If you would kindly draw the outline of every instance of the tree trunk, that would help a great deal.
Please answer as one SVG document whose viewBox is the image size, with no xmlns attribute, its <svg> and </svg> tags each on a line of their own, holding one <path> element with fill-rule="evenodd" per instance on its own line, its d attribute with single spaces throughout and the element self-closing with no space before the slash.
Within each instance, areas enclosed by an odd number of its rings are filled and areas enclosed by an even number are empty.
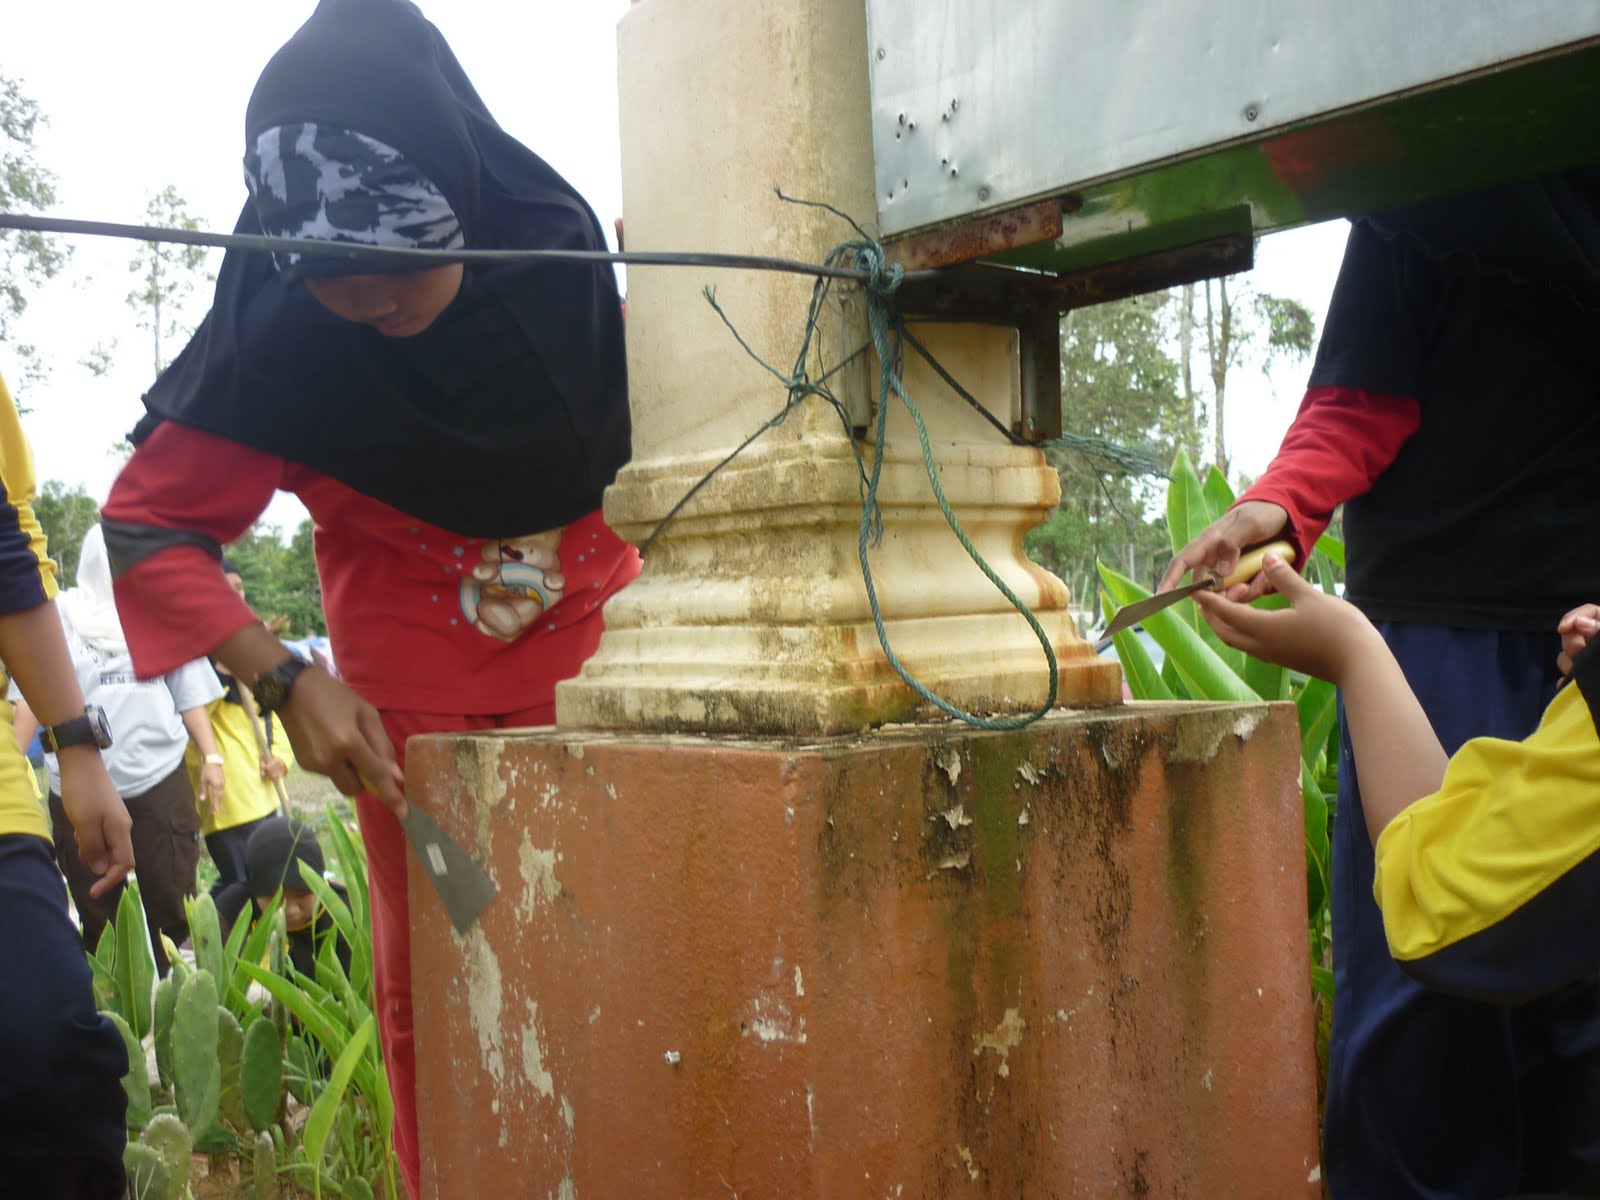
<svg viewBox="0 0 1600 1200">
<path fill-rule="evenodd" d="M 1183 397 L 1189 417 L 1188 433 L 1184 440 L 1192 458 L 1198 462 L 1200 449 L 1200 432 L 1203 422 L 1203 414 L 1193 384 L 1192 361 L 1193 350 L 1195 289 L 1192 283 L 1183 285 L 1180 291 L 1179 324 L 1178 328 L 1180 377 Z"/>
<path fill-rule="evenodd" d="M 1227 372 L 1233 348 L 1232 312 L 1227 290 L 1226 277 L 1217 280 L 1217 298 L 1215 312 L 1213 307 L 1211 281 L 1207 281 L 1205 289 L 1207 346 L 1214 397 L 1214 464 L 1226 476 L 1230 473 L 1225 436 L 1225 407 Z"/>
</svg>

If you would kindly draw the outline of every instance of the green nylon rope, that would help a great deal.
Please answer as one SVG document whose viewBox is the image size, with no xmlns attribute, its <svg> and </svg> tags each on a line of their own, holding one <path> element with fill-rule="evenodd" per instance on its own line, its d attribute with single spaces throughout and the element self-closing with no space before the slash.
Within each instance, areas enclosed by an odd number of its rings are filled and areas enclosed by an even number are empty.
<svg viewBox="0 0 1600 1200">
<path fill-rule="evenodd" d="M 940 484 L 931 442 L 922 414 L 903 384 L 903 348 L 909 337 L 893 298 L 905 274 L 899 266 L 888 264 L 882 246 L 849 217 L 828 205 L 800 200 L 795 202 L 826 209 L 853 224 L 862 239 L 837 245 L 823 261 L 832 269 L 848 264 L 865 273 L 863 286 L 871 341 L 864 344 L 812 381 L 806 367 L 813 353 L 815 335 L 834 278 L 820 275 L 814 286 L 801 345 L 792 370 L 786 374 L 761 358 L 741 335 L 708 288 L 702 293 L 746 353 L 784 385 L 788 395 L 783 408 L 710 469 L 664 516 L 640 548 L 646 553 L 665 527 L 713 476 L 764 433 L 778 426 L 808 397 L 820 398 L 838 414 L 856 459 L 862 503 L 858 555 L 875 630 L 887 662 L 916 694 L 945 713 L 978 729 L 1004 731 L 1023 729 L 1047 713 L 1059 698 L 1059 666 L 1052 643 L 1036 616 L 984 559 L 959 522 Z M 931 691 L 904 666 L 890 645 L 872 572 L 869 550 L 882 542 L 883 524 L 878 492 L 886 443 L 887 414 L 892 395 L 904 404 L 916 427 L 926 475 L 941 513 L 966 553 L 1029 625 L 1044 651 L 1049 673 L 1048 693 L 1041 706 L 1024 715 L 989 718 L 964 710 Z M 878 399 L 870 469 L 863 463 L 847 409 L 828 385 L 829 379 L 871 345 L 880 363 Z"/>
<path fill-rule="evenodd" d="M 970 541 L 942 490 L 926 425 L 902 381 L 904 334 L 903 320 L 891 302 L 902 276 L 899 265 L 888 266 L 881 246 L 871 240 L 845 245 L 857 265 L 868 270 L 864 285 L 871 338 L 880 363 L 878 400 L 871 469 L 867 480 L 858 545 L 858 554 L 876 632 L 888 663 L 914 692 L 947 714 L 979 729 L 1004 731 L 1021 729 L 1033 723 L 1053 708 L 1059 694 L 1059 667 L 1051 640 L 1030 608 L 993 570 Z M 969 557 L 1027 622 L 1043 648 L 1049 671 L 1048 693 L 1042 705 L 1027 714 L 1009 717 L 985 717 L 966 711 L 932 692 L 900 662 L 889 642 L 871 570 L 869 546 L 881 540 L 881 512 L 877 497 L 886 441 L 887 414 L 892 392 L 905 406 L 916 427 L 926 474 L 942 515 Z"/>
</svg>

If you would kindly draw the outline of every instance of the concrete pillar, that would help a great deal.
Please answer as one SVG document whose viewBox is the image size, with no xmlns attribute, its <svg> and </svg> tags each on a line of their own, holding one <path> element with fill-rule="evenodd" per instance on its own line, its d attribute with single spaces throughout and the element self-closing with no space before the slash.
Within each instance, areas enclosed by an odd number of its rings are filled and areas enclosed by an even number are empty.
<svg viewBox="0 0 1600 1200">
<path fill-rule="evenodd" d="M 558 721 L 562 726 L 826 734 L 913 716 L 920 702 L 887 665 L 875 634 L 857 559 L 861 487 L 850 436 L 831 407 L 811 400 L 722 471 L 653 543 L 640 580 L 606 606 L 606 637 L 581 676 L 558 689 Z M 856 0 L 646 0 L 623 18 L 619 40 L 624 195 L 629 249 L 705 249 L 817 261 L 855 233 L 826 211 L 783 203 L 772 189 L 833 205 L 867 223 L 874 217 L 864 5 Z M 625 537 L 640 543 L 707 470 L 784 405 L 786 389 L 742 351 L 700 293 L 707 284 L 754 350 L 787 373 L 799 348 L 812 288 L 810 278 L 746 271 L 638 267 L 629 273 L 629 353 L 635 456 L 606 496 L 606 517 Z M 1047 665 L 1037 638 L 965 554 L 935 508 L 911 422 L 895 403 L 881 491 L 885 536 L 872 561 L 892 646 L 917 677 L 957 704 L 982 711 L 1027 711 L 1045 698 Z M 1063 705 L 1112 704 L 1121 696 L 1117 666 L 1097 658 L 1071 629 L 1066 586 L 1023 556 L 1020 539 L 1059 499 L 1058 477 L 1039 451 L 1008 444 L 913 356 L 907 380 L 931 427 L 941 484 L 984 557 L 1041 619 L 1061 659 Z M 1008 330 L 925 325 L 917 331 L 956 376 L 1005 423 L 1015 420 L 1019 391 L 1016 339 Z M 821 334 L 820 363 L 834 365 L 867 337 L 859 292 L 841 284 Z M 876 362 L 860 361 L 836 382 L 863 425 L 876 383 Z"/>
<path fill-rule="evenodd" d="M 543 731 L 524 735 L 413 739 L 407 773 L 442 824 L 480 854 L 503 891 L 466 938 L 457 935 L 413 863 L 413 937 L 424 1197 L 739 1197 L 744 1200 L 1015 1196 L 1309 1199 L 1320 1195 L 1296 722 L 1291 705 L 1137 705 L 1052 717 L 1016 734 L 910 729 L 821 742 Z"/>
<path fill-rule="evenodd" d="M 855 558 L 860 499 L 851 439 L 831 409 L 808 402 L 707 486 L 647 554 L 642 578 L 608 603 L 601 650 L 558 694 L 558 730 L 412 739 L 407 761 L 410 795 L 481 858 L 502 892 L 463 939 L 413 866 L 413 962 L 424 1197 L 796 1199 L 1031 1196 L 1310 1199 L 1320 1194 L 1296 719 L 1290 705 L 1117 705 L 1119 675 L 1070 632 L 1065 586 L 1023 558 L 1020 538 L 1057 500 L 1057 477 L 1036 451 L 1011 446 L 920 369 L 908 381 L 929 416 L 942 483 L 986 558 L 1041 616 L 1063 663 L 1062 710 L 1016 734 L 983 733 L 946 722 L 860 730 L 917 713 L 877 646 Z M 625 17 L 620 34 L 625 198 L 630 248 L 744 251 L 816 261 L 851 233 L 825 213 L 780 203 L 772 185 L 871 218 L 862 0 L 645 0 Z M 607 519 L 639 542 L 705 471 L 784 404 L 784 389 L 746 357 L 698 292 L 707 282 L 754 349 L 787 371 L 798 345 L 812 282 L 780 275 L 639 268 L 629 275 L 629 338 L 636 458 L 606 496 Z M 1032 635 L 961 551 L 937 515 L 904 413 L 895 410 L 881 496 L 886 539 L 873 558 L 893 645 L 925 681 L 967 707 L 1019 712 L 1043 698 L 1045 661 Z M 925 328 L 932 349 L 1005 421 L 1018 403 L 1017 348 L 1002 330 Z M 822 333 L 831 363 L 863 337 L 859 296 L 844 295 Z M 840 384 L 859 411 L 869 377 Z"/>
</svg>

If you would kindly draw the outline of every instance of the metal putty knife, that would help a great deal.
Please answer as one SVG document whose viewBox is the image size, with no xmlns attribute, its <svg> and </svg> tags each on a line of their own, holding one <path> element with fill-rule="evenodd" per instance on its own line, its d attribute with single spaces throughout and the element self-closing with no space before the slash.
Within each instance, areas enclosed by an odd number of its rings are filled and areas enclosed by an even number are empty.
<svg viewBox="0 0 1600 1200">
<path fill-rule="evenodd" d="M 1102 640 L 1145 619 L 1199 590 L 1225 590 L 1235 584 L 1247 582 L 1260 572 L 1264 558 L 1269 553 L 1276 554 L 1289 564 L 1293 564 L 1296 558 L 1294 548 L 1286 541 L 1275 541 L 1255 548 L 1243 554 L 1234 570 L 1225 579 L 1209 574 L 1193 582 L 1127 605 L 1120 609 L 1105 631 Z"/>
<path fill-rule="evenodd" d="M 479 865 L 461 845 L 444 833 L 432 818 L 414 803 L 407 803 L 407 815 L 400 820 L 404 831 L 458 933 L 464 936 L 474 924 L 482 910 L 497 894 L 497 889 Z"/>
</svg>

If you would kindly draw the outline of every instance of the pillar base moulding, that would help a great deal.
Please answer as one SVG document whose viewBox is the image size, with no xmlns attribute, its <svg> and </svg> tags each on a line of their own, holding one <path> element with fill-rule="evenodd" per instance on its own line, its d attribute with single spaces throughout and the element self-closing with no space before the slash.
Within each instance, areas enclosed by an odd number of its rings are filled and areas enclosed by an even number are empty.
<svg viewBox="0 0 1600 1200">
<path fill-rule="evenodd" d="M 557 687 L 558 724 L 575 727 L 824 735 L 936 713 L 891 668 L 879 644 L 858 561 L 862 482 L 849 442 L 838 436 L 752 447 L 713 477 L 650 545 L 642 577 L 607 603 L 601 647 L 579 676 Z M 1048 695 L 1048 666 L 1038 637 L 967 555 L 934 504 L 921 458 L 896 449 L 886 456 L 878 493 L 883 519 L 883 540 L 869 555 L 889 642 L 902 664 L 935 693 L 970 711 L 1016 713 L 1038 707 Z M 937 466 L 942 487 L 978 552 L 1034 612 L 1052 642 L 1059 664 L 1058 706 L 1097 706 L 1120 702 L 1122 677 L 1116 663 L 1098 658 L 1072 627 L 1066 585 L 1025 558 L 1021 537 L 1056 504 L 1060 482 L 1039 451 L 1021 446 L 941 446 Z M 721 455 L 632 463 L 606 494 L 606 518 L 625 538 L 640 544 Z"/>
</svg>

